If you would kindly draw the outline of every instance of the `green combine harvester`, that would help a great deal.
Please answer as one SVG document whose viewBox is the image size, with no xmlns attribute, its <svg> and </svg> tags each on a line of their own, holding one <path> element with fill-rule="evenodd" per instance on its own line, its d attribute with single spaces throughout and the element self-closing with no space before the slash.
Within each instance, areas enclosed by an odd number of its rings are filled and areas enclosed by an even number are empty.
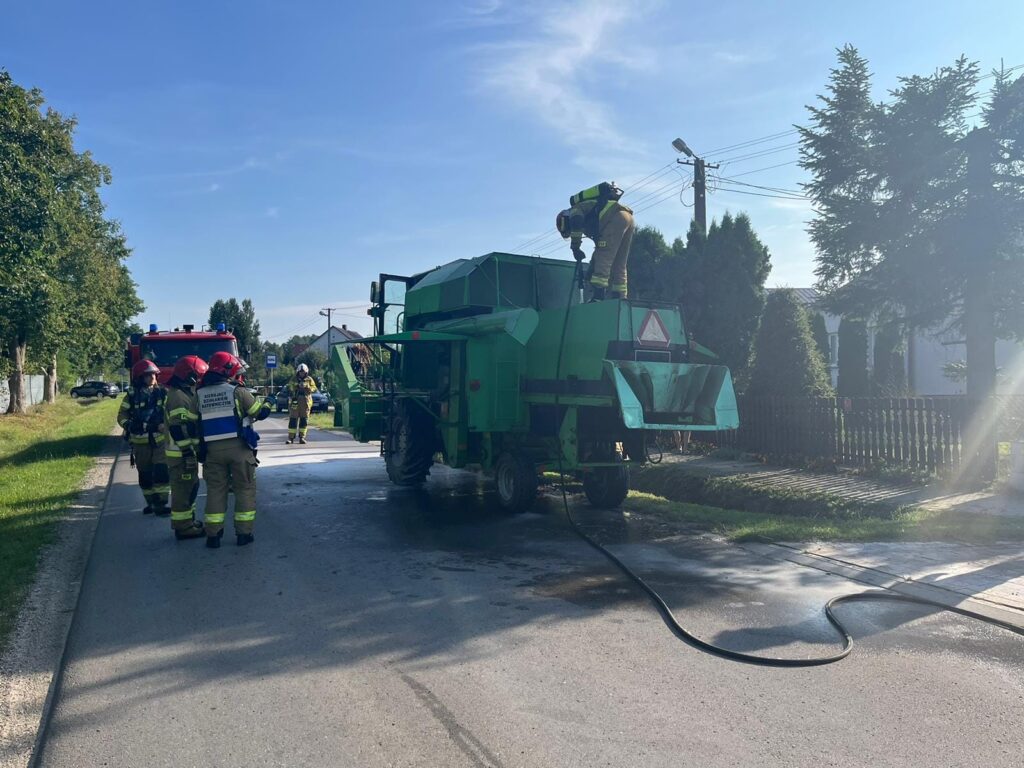
<svg viewBox="0 0 1024 768">
<path fill-rule="evenodd" d="M 343 344 L 333 347 L 335 422 L 361 442 L 379 441 L 389 478 L 399 486 L 424 483 L 435 460 L 456 468 L 477 468 L 495 474 L 499 501 L 509 511 L 526 510 L 535 500 L 541 471 L 560 471 L 580 476 L 587 499 L 596 507 L 613 508 L 623 501 L 629 490 L 628 463 L 648 460 L 648 436 L 657 431 L 721 430 L 738 427 L 738 414 L 730 373 L 712 353 L 688 339 L 678 305 L 622 298 L 581 304 L 575 262 L 493 252 L 475 259 L 459 260 L 411 277 L 383 274 L 370 288 L 375 335 L 355 342 L 367 346 L 373 355 L 350 355 Z"/>
</svg>

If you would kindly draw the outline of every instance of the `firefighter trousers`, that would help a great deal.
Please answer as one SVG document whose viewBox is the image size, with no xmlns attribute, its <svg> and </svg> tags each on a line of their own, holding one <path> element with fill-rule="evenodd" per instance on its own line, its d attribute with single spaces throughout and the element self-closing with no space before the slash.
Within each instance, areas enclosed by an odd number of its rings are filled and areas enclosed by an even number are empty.
<svg viewBox="0 0 1024 768">
<path fill-rule="evenodd" d="M 206 444 L 206 454 L 203 466 L 203 475 L 207 488 L 207 497 L 204 515 L 205 532 L 207 536 L 216 536 L 223 530 L 227 508 L 227 501 L 229 490 L 234 493 L 234 530 L 236 534 L 252 533 L 256 514 L 256 473 L 257 461 L 251 449 L 241 439 L 231 438 Z"/>
<path fill-rule="evenodd" d="M 289 414 L 288 429 L 288 440 L 294 440 L 297 434 L 300 439 L 305 439 L 308 429 L 308 417 L 305 415 L 298 415 L 297 411 L 292 410 Z"/>
<path fill-rule="evenodd" d="M 602 221 L 599 237 L 592 255 L 591 264 L 590 281 L 592 285 L 616 291 L 625 297 L 627 290 L 627 263 L 635 226 L 632 214 L 628 211 L 620 209 L 608 213 Z"/>
<path fill-rule="evenodd" d="M 172 530 L 187 530 L 192 528 L 195 517 L 195 503 L 199 489 L 199 476 L 198 465 L 190 471 L 186 470 L 185 460 L 180 457 L 167 457 L 167 464 L 170 478 L 171 494 L 171 524 Z"/>
<path fill-rule="evenodd" d="M 168 496 L 170 491 L 169 476 L 164 447 L 162 443 L 151 445 L 147 443 L 132 443 L 138 477 L 138 482 L 147 503 L 147 510 L 158 513 L 166 510 Z"/>
</svg>

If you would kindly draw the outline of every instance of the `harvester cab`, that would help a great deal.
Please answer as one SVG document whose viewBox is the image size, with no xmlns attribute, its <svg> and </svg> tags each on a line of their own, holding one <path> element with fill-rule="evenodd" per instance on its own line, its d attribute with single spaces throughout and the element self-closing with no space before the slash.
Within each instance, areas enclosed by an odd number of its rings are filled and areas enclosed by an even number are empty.
<svg viewBox="0 0 1024 768">
<path fill-rule="evenodd" d="M 474 259 L 459 260 L 411 277 L 384 275 L 371 287 L 375 336 L 356 341 L 373 349 L 372 362 L 356 371 L 343 346 L 333 348 L 335 421 L 364 443 L 379 440 L 389 477 L 400 486 L 422 483 L 436 459 L 451 467 L 473 467 L 495 473 L 500 504 L 514 512 L 528 508 L 536 496 L 539 472 L 558 468 L 580 475 L 589 502 L 600 507 L 616 507 L 628 494 L 628 463 L 647 461 L 648 437 L 659 431 L 722 430 L 739 426 L 730 372 L 707 350 L 688 340 L 679 306 L 648 301 L 620 299 L 581 304 L 574 262 L 493 252 Z"/>
</svg>

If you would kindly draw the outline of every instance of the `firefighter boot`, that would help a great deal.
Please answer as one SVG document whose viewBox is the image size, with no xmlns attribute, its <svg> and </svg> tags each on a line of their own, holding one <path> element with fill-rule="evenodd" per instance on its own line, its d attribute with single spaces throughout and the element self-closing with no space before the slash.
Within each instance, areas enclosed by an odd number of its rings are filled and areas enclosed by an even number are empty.
<svg viewBox="0 0 1024 768">
<path fill-rule="evenodd" d="M 174 533 L 177 540 L 183 540 L 197 538 L 203 536 L 204 532 L 203 525 L 200 521 L 192 521 L 192 527 L 181 529 L 175 529 Z"/>
<path fill-rule="evenodd" d="M 306 444 L 307 442 L 306 438 L 304 436 L 300 436 L 302 437 L 299 437 L 299 443 L 302 444 Z"/>
<path fill-rule="evenodd" d="M 221 545 L 221 540 L 223 536 L 223 529 L 221 529 L 216 536 L 207 536 L 206 541 L 206 548 L 219 548 Z"/>
<path fill-rule="evenodd" d="M 143 514 L 152 514 L 153 510 L 151 506 L 148 503 L 147 505 L 142 511 Z"/>
<path fill-rule="evenodd" d="M 237 546 L 244 546 L 254 542 L 254 534 L 250 533 L 238 533 L 236 536 L 236 542 Z"/>
</svg>

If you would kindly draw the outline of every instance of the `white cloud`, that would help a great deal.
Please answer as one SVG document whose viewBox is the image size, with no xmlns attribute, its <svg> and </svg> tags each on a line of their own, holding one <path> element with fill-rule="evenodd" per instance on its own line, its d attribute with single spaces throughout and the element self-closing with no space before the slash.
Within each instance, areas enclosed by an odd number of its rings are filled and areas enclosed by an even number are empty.
<svg viewBox="0 0 1024 768">
<path fill-rule="evenodd" d="M 207 188 L 207 192 L 212 193 L 219 191 L 221 189 L 221 185 L 215 182 L 210 184 Z"/>
<path fill-rule="evenodd" d="M 278 218 L 280 209 L 275 206 L 270 206 L 265 211 L 265 216 L 269 218 Z"/>
<path fill-rule="evenodd" d="M 593 0 L 587 3 L 582 17 L 575 6 L 545 4 L 536 10 L 526 25 L 532 30 L 526 37 L 476 47 L 472 52 L 483 60 L 482 85 L 509 104 L 532 115 L 555 130 L 566 144 L 575 149 L 586 149 L 599 155 L 605 152 L 631 154 L 631 144 L 616 127 L 616 115 L 599 91 L 608 88 L 609 76 L 623 69 L 650 70 L 656 66 L 655 55 L 647 47 L 625 45 L 623 27 L 639 15 L 639 5 L 623 1 Z M 640 55 L 625 55 L 625 50 L 644 50 Z"/>
</svg>

